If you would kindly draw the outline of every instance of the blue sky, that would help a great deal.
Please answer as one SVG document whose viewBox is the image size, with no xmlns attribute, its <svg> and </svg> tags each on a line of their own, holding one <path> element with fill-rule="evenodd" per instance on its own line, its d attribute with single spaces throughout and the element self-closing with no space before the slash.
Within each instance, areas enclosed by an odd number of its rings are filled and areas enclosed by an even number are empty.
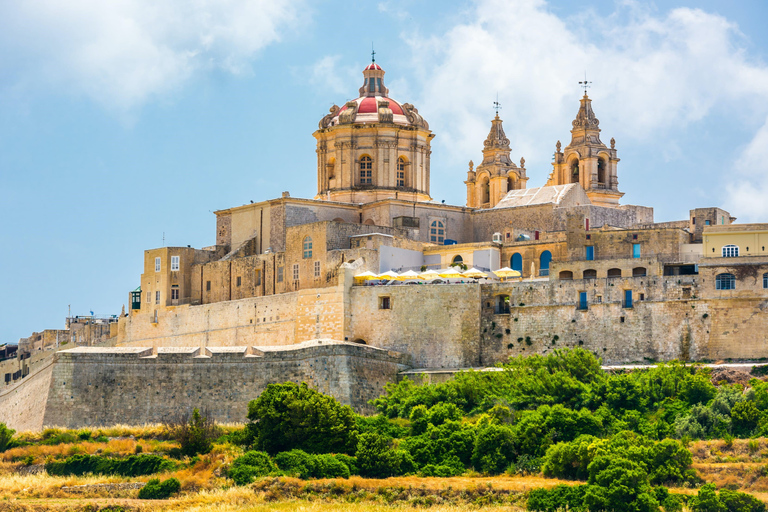
<svg viewBox="0 0 768 512">
<path fill-rule="evenodd" d="M 214 210 L 279 196 L 286 189 L 295 197 L 315 195 L 315 141 L 311 135 L 330 106 L 356 97 L 373 41 L 393 99 L 415 104 L 435 133 L 432 157 L 432 195 L 436 200 L 464 204 L 467 161 L 479 161 L 498 92 L 513 158 L 525 157 L 531 187 L 545 184 L 556 140 L 568 144 L 570 123 L 577 111 L 583 72 L 593 83 L 590 93 L 606 141 L 615 136 L 620 159 L 619 180 L 625 203 L 654 206 L 657 222 L 685 218 L 690 207 L 723 206 L 743 222 L 768 221 L 768 36 L 763 27 L 768 11 L 764 1 L 696 2 L 492 0 L 460 1 L 307 2 L 302 0 L 204 1 L 167 1 L 30 0 L 0 3 L 0 258 L 3 294 L 0 300 L 0 344 L 46 328 L 62 328 L 70 304 L 73 314 L 115 314 L 138 284 L 144 250 L 166 244 L 200 247 L 214 244 Z"/>
</svg>

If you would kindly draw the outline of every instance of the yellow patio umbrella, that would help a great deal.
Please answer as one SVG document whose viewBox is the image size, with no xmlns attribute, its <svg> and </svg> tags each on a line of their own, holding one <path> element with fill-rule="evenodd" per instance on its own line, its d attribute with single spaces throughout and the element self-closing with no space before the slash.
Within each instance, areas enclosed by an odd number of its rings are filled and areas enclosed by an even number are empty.
<svg viewBox="0 0 768 512">
<path fill-rule="evenodd" d="M 378 279 L 378 276 L 374 273 L 370 271 L 366 271 L 362 273 L 354 276 L 355 279 L 366 280 L 373 280 Z"/>
<path fill-rule="evenodd" d="M 392 271 L 387 271 L 377 276 L 377 279 L 390 280 L 394 280 L 398 278 L 398 274 Z"/>
<path fill-rule="evenodd" d="M 509 268 L 509 267 L 506 267 L 493 271 L 492 271 L 495 275 L 501 278 L 522 277 L 521 272 Z"/>
<path fill-rule="evenodd" d="M 461 273 L 455 269 L 451 267 L 449 267 L 449 268 L 438 271 L 440 277 L 447 278 L 458 278 L 463 277 Z"/>
<path fill-rule="evenodd" d="M 436 271 L 432 269 L 430 269 L 425 271 L 418 274 L 419 278 L 426 280 L 434 279 L 439 277 L 439 272 Z"/>
<path fill-rule="evenodd" d="M 462 273 L 462 276 L 470 278 L 482 278 L 487 277 L 487 274 L 473 267 L 466 271 Z"/>
<path fill-rule="evenodd" d="M 396 279 L 402 281 L 417 279 L 419 279 L 419 274 L 412 270 L 407 270 L 409 271 L 404 272 L 397 277 Z"/>
</svg>

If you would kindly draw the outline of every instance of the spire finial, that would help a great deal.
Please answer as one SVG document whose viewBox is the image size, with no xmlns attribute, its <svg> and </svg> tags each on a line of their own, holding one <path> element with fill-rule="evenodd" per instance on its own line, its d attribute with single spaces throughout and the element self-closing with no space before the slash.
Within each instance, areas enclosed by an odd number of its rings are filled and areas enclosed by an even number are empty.
<svg viewBox="0 0 768 512">
<path fill-rule="evenodd" d="M 496 96 L 496 101 L 493 102 L 494 107 L 496 114 L 497 118 L 498 116 L 499 110 L 502 108 L 501 105 L 498 100 L 498 92 Z"/>
<path fill-rule="evenodd" d="M 372 50 L 371 54 L 372 58 L 372 63 L 375 62 L 375 53 L 376 53 L 374 49 L 374 44 L 372 41 Z"/>
<path fill-rule="evenodd" d="M 592 81 L 587 81 L 587 76 L 585 70 L 584 76 L 584 80 L 579 82 L 580 86 L 584 88 L 584 94 L 586 97 L 587 93 L 587 89 L 591 86 Z"/>
</svg>

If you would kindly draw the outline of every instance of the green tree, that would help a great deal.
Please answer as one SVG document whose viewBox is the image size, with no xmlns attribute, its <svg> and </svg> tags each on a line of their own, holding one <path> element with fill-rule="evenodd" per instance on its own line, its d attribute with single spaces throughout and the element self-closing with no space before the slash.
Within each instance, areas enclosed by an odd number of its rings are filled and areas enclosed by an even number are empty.
<svg viewBox="0 0 768 512">
<path fill-rule="evenodd" d="M 15 434 L 15 430 L 8 428 L 5 423 L 0 423 L 0 453 L 6 451 L 10 446 L 12 442 L 13 436 Z"/>
<path fill-rule="evenodd" d="M 416 472 L 416 465 L 410 454 L 404 450 L 395 450 L 391 448 L 389 439 L 374 433 L 365 433 L 360 435 L 357 446 L 356 457 L 358 469 L 361 475 L 371 477 L 380 478 Z"/>
<path fill-rule="evenodd" d="M 510 428 L 492 423 L 484 427 L 478 432 L 472 454 L 472 463 L 476 470 L 489 474 L 497 474 L 501 473 L 514 461 L 515 451 L 515 447 L 514 434 Z"/>
<path fill-rule="evenodd" d="M 750 436 L 757 426 L 761 416 L 760 412 L 752 400 L 736 403 L 731 409 L 731 417 L 734 433 L 740 436 Z"/>
<path fill-rule="evenodd" d="M 599 455 L 589 466 L 590 477 L 585 499 L 589 510 L 611 510 L 617 512 L 658 512 L 659 504 L 648 480 L 647 472 L 643 466 L 630 460 L 613 455 Z"/>
<path fill-rule="evenodd" d="M 726 512 L 726 507 L 721 501 L 717 494 L 715 484 L 707 484 L 700 487 L 698 494 L 689 501 L 689 508 L 694 512 Z"/>
<path fill-rule="evenodd" d="M 272 454 L 293 449 L 300 449 L 310 453 L 353 453 L 357 444 L 356 415 L 349 406 L 341 405 L 335 398 L 327 396 L 309 388 L 305 382 L 300 385 L 292 383 L 283 384 L 270 384 L 258 398 L 249 403 L 247 417 L 249 421 L 248 428 L 253 438 L 253 445 Z"/>
<path fill-rule="evenodd" d="M 201 414 L 198 408 L 194 408 L 191 417 L 183 415 L 170 422 L 166 423 L 166 429 L 171 437 L 180 443 L 180 451 L 182 455 L 191 456 L 209 453 L 212 449 L 214 440 L 219 436 L 219 428 L 209 414 Z"/>
</svg>

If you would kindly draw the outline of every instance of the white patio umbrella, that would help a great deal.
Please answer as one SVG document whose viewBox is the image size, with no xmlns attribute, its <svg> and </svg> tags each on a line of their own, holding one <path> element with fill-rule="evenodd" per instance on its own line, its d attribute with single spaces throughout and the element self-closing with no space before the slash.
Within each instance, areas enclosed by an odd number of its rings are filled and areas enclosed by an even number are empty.
<svg viewBox="0 0 768 512">
<path fill-rule="evenodd" d="M 429 280 L 434 279 L 439 277 L 439 272 L 431 269 L 425 271 L 418 274 L 419 278 L 426 280 Z"/>
<path fill-rule="evenodd" d="M 449 267 L 449 268 L 438 271 L 440 277 L 447 278 L 458 278 L 462 277 L 461 273 L 455 269 L 451 267 Z"/>
<path fill-rule="evenodd" d="M 408 280 L 419 279 L 419 274 L 412 270 L 407 270 L 409 271 L 404 272 L 397 277 L 397 280 L 406 281 Z"/>
<path fill-rule="evenodd" d="M 395 280 L 398 278 L 398 274 L 395 272 L 390 270 L 390 271 L 385 272 L 376 276 L 380 279 L 389 280 Z"/>
<path fill-rule="evenodd" d="M 473 267 L 466 271 L 462 273 L 462 276 L 470 278 L 482 278 L 487 277 L 487 274 Z"/>
</svg>

